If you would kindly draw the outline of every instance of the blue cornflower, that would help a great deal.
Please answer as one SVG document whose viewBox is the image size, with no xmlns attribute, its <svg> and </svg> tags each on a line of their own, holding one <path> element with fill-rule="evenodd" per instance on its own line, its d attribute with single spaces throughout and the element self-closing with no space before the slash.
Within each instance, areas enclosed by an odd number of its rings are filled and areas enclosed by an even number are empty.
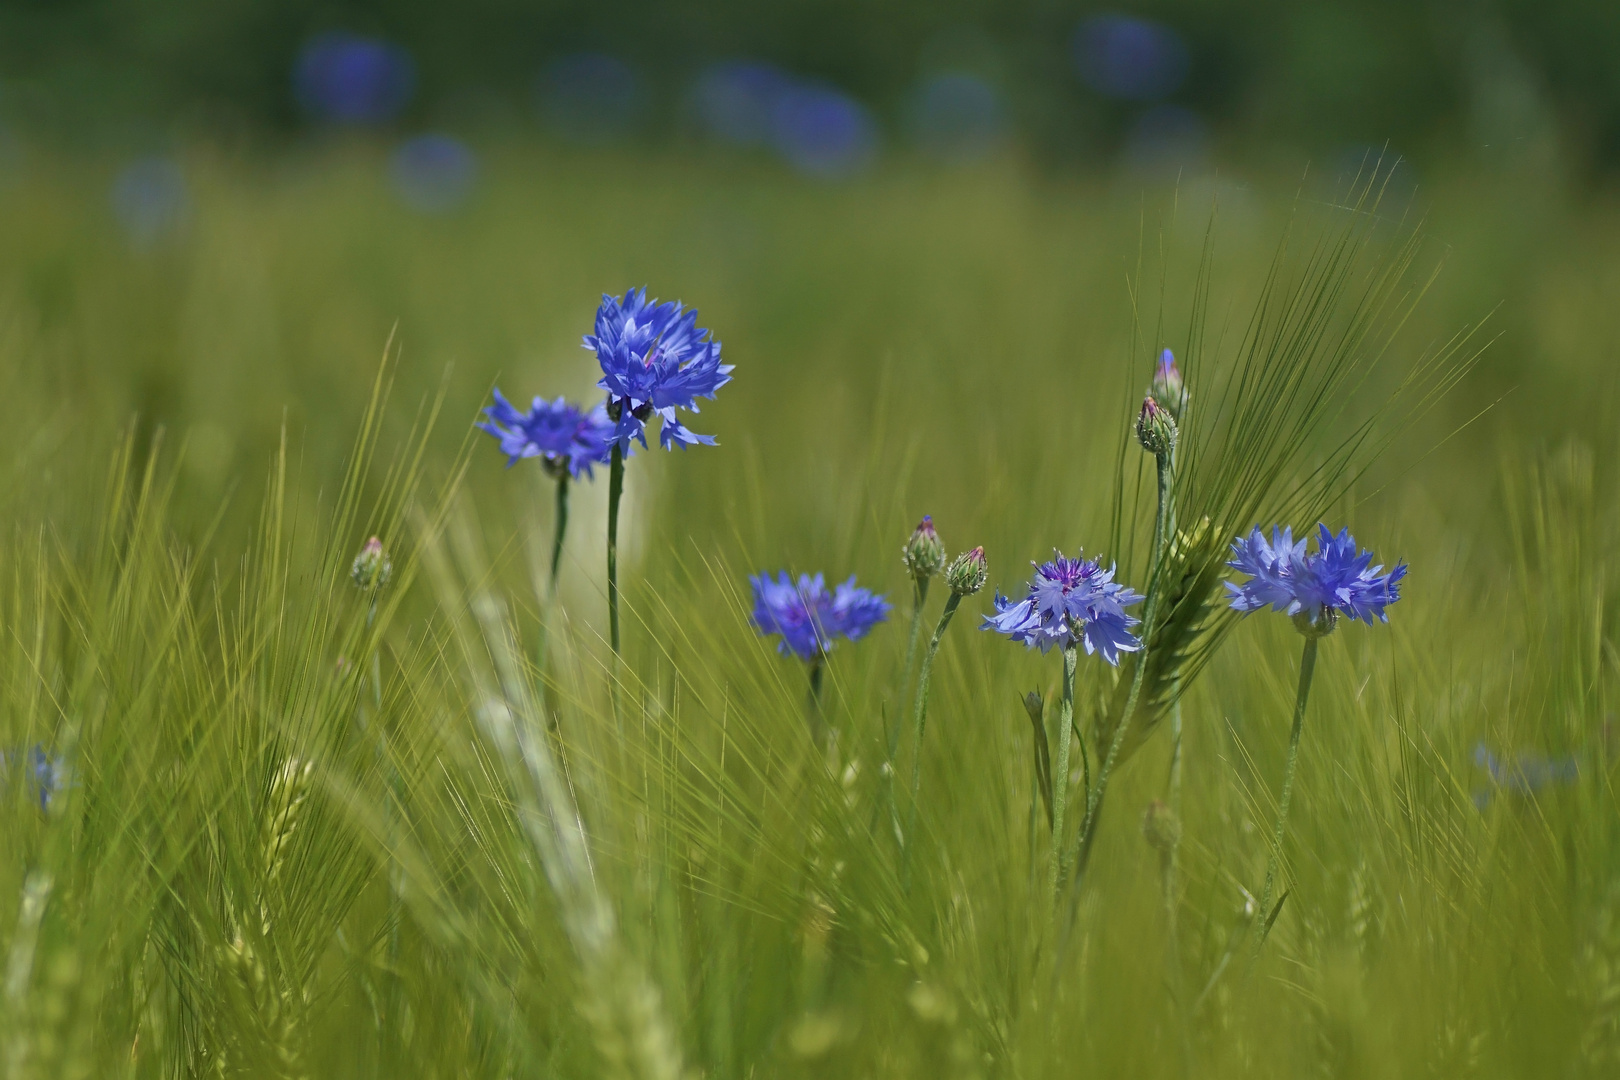
<svg viewBox="0 0 1620 1080">
<path fill-rule="evenodd" d="M 49 755 L 39 744 L 25 750 L 0 751 L 0 769 L 7 773 L 16 770 L 26 782 L 33 796 L 39 802 L 41 810 L 48 810 L 57 791 L 67 786 L 70 779 L 67 766 L 62 758 Z"/>
<path fill-rule="evenodd" d="M 1340 613 L 1369 624 L 1374 618 L 1387 622 L 1386 606 L 1400 599 L 1398 586 L 1409 568 L 1403 562 L 1384 575 L 1381 566 L 1369 566 L 1374 556 L 1370 550 L 1360 550 L 1346 528 L 1335 536 L 1324 524 L 1318 524 L 1318 551 L 1306 553 L 1307 540 L 1294 541 L 1291 529 L 1274 527 L 1269 544 L 1257 525 L 1248 536 L 1233 540 L 1229 567 L 1251 576 L 1243 584 L 1226 583 L 1232 609 L 1247 613 L 1267 607 L 1296 617 L 1303 630 L 1324 633 L 1331 630 Z"/>
<path fill-rule="evenodd" d="M 985 617 L 980 629 L 994 630 L 1028 646 L 1038 646 L 1044 652 L 1055 646 L 1067 648 L 1079 637 L 1088 655 L 1099 652 L 1109 664 L 1117 665 L 1120 653 L 1140 650 L 1142 642 L 1128 630 L 1140 621 L 1123 610 L 1142 601 L 1144 597 L 1126 586 L 1113 582 L 1114 568 L 1103 570 L 1096 561 L 1068 558 L 1056 551 L 1054 560 L 1037 566 L 1025 599 L 1015 602 L 997 592 L 994 601 L 997 615 Z"/>
<path fill-rule="evenodd" d="M 493 394 L 495 404 L 483 410 L 489 420 L 475 425 L 499 440 L 501 450 L 509 456 L 509 467 L 522 458 L 540 457 L 548 472 L 560 476 L 564 470 L 575 478 L 591 476 L 593 466 L 607 461 L 614 428 L 604 405 L 598 405 L 588 412 L 569 403 L 561 396 L 552 403 L 536 397 L 527 411 L 519 411 L 496 389 Z"/>
<path fill-rule="evenodd" d="M 632 438 L 646 446 L 645 423 L 655 412 L 661 419 L 660 442 L 665 449 L 695 444 L 716 445 L 714 437 L 689 432 L 676 418 L 676 409 L 698 412 L 697 397 L 713 398 L 716 391 L 729 381 L 733 366 L 720 363 L 721 343 L 709 339 L 709 331 L 695 326 L 697 310 L 684 308 L 680 303 L 648 301 L 645 288 L 628 290 L 623 300 L 605 294 L 596 316 L 595 333 L 584 337 L 584 346 L 595 351 L 604 374 L 598 385 L 608 392 L 608 414 L 616 420 L 615 437 L 624 455 L 629 456 Z"/>
<path fill-rule="evenodd" d="M 853 576 L 829 593 L 822 574 L 801 574 L 796 583 L 782 570 L 775 579 L 764 573 L 750 577 L 755 604 L 750 620 L 763 635 L 779 634 L 778 651 L 784 655 L 793 654 L 805 660 L 816 660 L 832 648 L 835 635 L 857 641 L 886 618 L 892 607 L 885 597 L 857 586 Z"/>
</svg>

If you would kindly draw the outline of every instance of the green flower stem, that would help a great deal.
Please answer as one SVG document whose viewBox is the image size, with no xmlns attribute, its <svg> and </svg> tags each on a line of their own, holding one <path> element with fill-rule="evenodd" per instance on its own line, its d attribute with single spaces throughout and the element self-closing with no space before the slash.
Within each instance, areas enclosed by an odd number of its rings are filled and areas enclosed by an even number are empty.
<svg viewBox="0 0 1620 1080">
<path fill-rule="evenodd" d="M 565 469 L 558 476 L 556 481 L 554 537 L 550 567 L 550 591 L 555 594 L 565 536 L 567 528 L 569 511 L 569 476 Z"/>
<path fill-rule="evenodd" d="M 1286 830 L 1303 720 L 1312 680 L 1318 647 L 1319 637 L 1306 635 L 1302 654 L 1297 694 L 1272 849 L 1269 859 L 1259 907 L 1256 916 L 1260 924 L 1254 947 L 1257 955 L 1269 932 L 1270 906 Z"/>
<path fill-rule="evenodd" d="M 1073 742 L 1073 698 L 1078 646 L 1073 640 L 1063 648 L 1063 662 L 1064 668 L 1059 723 L 1058 761 L 1052 777 L 1052 826 L 1048 864 L 1048 889 L 1055 916 L 1060 884 L 1063 878 L 1063 841 L 1069 782 L 1070 758 Z"/>
<path fill-rule="evenodd" d="M 919 793 L 923 741 L 932 667 L 943 636 L 961 601 L 963 595 L 953 591 L 947 601 L 923 659 L 919 675 L 914 710 L 914 731 L 913 762 L 907 823 L 903 834 L 908 852 L 911 846 L 912 834 L 915 823 Z"/>
<path fill-rule="evenodd" d="M 905 696 L 911 689 L 913 674 L 916 670 L 917 652 L 920 639 L 920 629 L 930 578 L 914 579 L 914 606 L 909 628 L 904 680 L 902 692 L 902 709 L 904 708 Z M 892 765 L 896 757 L 902 721 L 897 717 L 889 732 L 888 759 Z"/>
<path fill-rule="evenodd" d="M 617 571 L 617 539 L 620 504 L 623 492 L 624 463 L 620 444 L 615 441 L 610 454 L 607 535 L 607 582 L 610 623 L 610 643 L 615 656 L 620 653 L 619 594 Z"/>
<path fill-rule="evenodd" d="M 1086 814 L 1076 839 L 1071 900 L 1071 918 L 1078 905 L 1079 888 L 1095 838 L 1103 799 L 1113 770 L 1123 746 L 1139 697 L 1146 670 L 1150 643 L 1162 589 L 1158 577 L 1166 552 L 1166 527 L 1169 521 L 1173 484 L 1173 465 L 1171 453 L 1156 454 L 1158 500 L 1153 551 L 1149 572 L 1149 594 L 1141 634 L 1142 647 L 1136 656 L 1131 686 L 1123 711 L 1087 802 Z"/>
</svg>

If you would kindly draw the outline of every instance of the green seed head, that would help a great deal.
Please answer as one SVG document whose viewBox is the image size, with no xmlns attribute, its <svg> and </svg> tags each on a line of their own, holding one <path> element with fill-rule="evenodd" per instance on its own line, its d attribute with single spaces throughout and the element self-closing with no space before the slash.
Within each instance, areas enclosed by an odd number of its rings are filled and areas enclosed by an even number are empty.
<svg viewBox="0 0 1620 1080">
<path fill-rule="evenodd" d="M 1292 616 L 1293 623 L 1298 631 L 1308 638 L 1322 638 L 1332 633 L 1339 622 L 1339 613 L 1336 609 L 1324 605 L 1314 611 L 1301 611 Z"/>
<path fill-rule="evenodd" d="M 351 575 L 356 585 L 363 590 L 368 591 L 376 590 L 387 584 L 391 576 L 392 564 L 378 537 L 372 537 L 366 543 L 352 564 Z"/>
<path fill-rule="evenodd" d="M 953 593 L 960 595 L 970 595 L 982 589 L 987 579 L 987 563 L 982 547 L 975 548 L 959 556 L 950 566 L 946 573 L 946 580 Z"/>
<path fill-rule="evenodd" d="M 1154 800 L 1146 806 L 1142 821 L 1142 830 L 1145 839 L 1150 846 L 1162 854 L 1168 854 L 1179 842 L 1181 835 L 1181 825 L 1177 816 L 1166 803 L 1160 800 Z"/>
<path fill-rule="evenodd" d="M 1168 455 L 1174 449 L 1178 434 L 1178 427 L 1174 416 L 1157 402 L 1152 395 L 1145 397 L 1136 424 L 1136 435 L 1143 448 L 1156 456 Z"/>
<path fill-rule="evenodd" d="M 911 576 L 920 583 L 941 572 L 945 565 L 946 557 L 945 550 L 935 530 L 930 516 L 925 515 L 902 550 L 903 562 Z"/>
</svg>

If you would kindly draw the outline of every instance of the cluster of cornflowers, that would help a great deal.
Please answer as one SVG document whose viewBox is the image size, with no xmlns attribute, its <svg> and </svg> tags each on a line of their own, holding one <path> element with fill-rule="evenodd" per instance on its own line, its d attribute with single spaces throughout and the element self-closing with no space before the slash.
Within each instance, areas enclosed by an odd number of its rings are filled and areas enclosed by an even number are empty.
<svg viewBox="0 0 1620 1080">
<path fill-rule="evenodd" d="M 1066 883 L 1073 903 L 1095 834 L 1101 807 L 1139 699 L 1163 603 L 1165 567 L 1174 543 L 1177 452 L 1192 396 L 1169 348 L 1160 357 L 1135 422 L 1135 439 L 1155 462 L 1158 498 L 1145 594 L 1117 580 L 1115 564 L 1056 551 L 1012 598 L 998 591 L 980 627 L 1045 654 L 1056 648 L 1063 662 L 1056 759 L 1052 762 L 1043 701 L 1035 691 L 1024 700 L 1036 734 L 1035 783 L 1051 824 L 1046 883 L 1055 909 Z M 679 417 L 730 381 L 731 366 L 720 363 L 720 344 L 696 324 L 696 312 L 677 303 L 658 303 L 634 288 L 621 297 L 605 296 L 584 346 L 596 353 L 605 400 L 591 407 L 536 397 L 527 410 L 518 410 L 497 389 L 480 428 L 496 438 L 510 465 L 536 457 L 558 491 L 550 577 L 555 587 L 567 522 L 568 485 L 608 465 L 607 574 L 611 645 L 619 653 L 617 529 L 625 460 L 647 445 L 647 425 L 657 418 L 661 447 L 715 445 L 715 438 L 686 429 Z M 1232 541 L 1228 567 L 1247 579 L 1227 583 L 1229 607 L 1244 614 L 1268 608 L 1288 615 L 1305 640 L 1287 759 L 1259 912 L 1263 922 L 1256 949 L 1277 914 L 1270 907 L 1290 805 L 1299 741 L 1319 642 L 1344 618 L 1384 622 L 1408 568 L 1402 563 L 1386 573 L 1345 529 L 1336 534 L 1319 523 L 1314 551 L 1286 527 L 1274 527 L 1269 540 L 1258 526 Z M 903 826 L 893 783 L 902 724 L 891 723 L 884 766 L 895 830 L 907 858 L 913 846 L 931 673 L 942 639 L 962 601 L 983 589 L 989 575 L 983 547 L 974 547 L 950 563 L 931 517 L 924 516 L 901 551 L 913 598 L 903 684 L 911 715 L 911 781 Z M 824 575 L 782 571 L 751 576 L 753 626 L 808 669 L 807 714 L 811 731 L 832 756 L 836 734 L 823 719 L 823 683 L 829 657 L 839 641 L 858 642 L 887 620 L 894 607 L 886 597 L 848 579 L 829 590 Z M 1098 745 L 1096 774 L 1074 718 L 1075 684 L 1080 653 L 1114 667 L 1135 656 L 1119 677 L 1128 690 L 1106 746 Z M 1175 808 L 1179 768 L 1171 769 L 1171 803 L 1153 802 L 1143 827 L 1164 860 L 1167 906 L 1173 909 L 1174 869 L 1181 831 Z M 918 660 L 930 582 L 942 576 L 950 589 L 932 635 Z M 1069 828 L 1069 780 L 1076 748 L 1083 766 L 1085 805 L 1079 827 Z M 356 581 L 373 588 L 380 554 L 369 549 L 356 564 Z M 1180 713 L 1175 704 L 1175 764 L 1179 766 Z"/>
<path fill-rule="evenodd" d="M 596 465 L 608 465 L 607 573 L 610 640 L 615 655 L 620 651 L 619 589 L 617 567 L 617 536 L 624 481 L 624 462 L 633 455 L 636 442 L 647 449 L 647 424 L 657 419 L 660 445 L 666 449 L 717 444 L 714 437 L 693 432 L 680 423 L 679 411 L 699 412 L 698 398 L 712 398 L 730 379 L 733 366 L 720 363 L 722 345 L 696 324 L 697 312 L 677 302 L 650 301 L 644 288 L 628 290 L 623 297 L 604 295 L 595 317 L 594 332 L 583 337 L 584 347 L 594 352 L 602 375 L 597 384 L 606 399 L 591 407 L 577 406 L 560 397 L 551 402 L 536 396 L 527 410 L 518 410 L 496 389 L 479 428 L 496 438 L 510 465 L 535 457 L 556 486 L 550 580 L 555 590 L 568 522 L 569 481 L 591 478 Z"/>
</svg>

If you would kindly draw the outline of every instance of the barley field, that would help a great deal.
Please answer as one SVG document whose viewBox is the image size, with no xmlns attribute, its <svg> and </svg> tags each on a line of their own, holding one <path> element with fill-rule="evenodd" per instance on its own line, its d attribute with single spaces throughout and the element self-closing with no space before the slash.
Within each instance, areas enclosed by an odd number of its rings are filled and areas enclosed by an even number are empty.
<svg viewBox="0 0 1620 1080">
<path fill-rule="evenodd" d="M 9 1077 L 1605 1077 L 1620 1071 L 1620 828 L 1614 791 L 1620 514 L 1615 438 L 1620 215 L 1612 199 L 1533 176 L 1460 167 L 1403 188 L 1375 161 L 1351 184 L 1296 170 L 1173 181 L 1059 177 L 1011 159 L 950 172 L 898 160 L 843 186 L 798 179 L 764 163 L 491 143 L 475 195 L 454 214 L 417 214 L 389 194 L 382 150 L 356 141 L 262 154 L 200 146 L 181 154 L 188 201 L 159 234 L 121 232 L 107 198 L 111 161 L 44 154 L 0 189 L 0 754 L 0 1072 Z M 537 460 L 507 461 L 476 423 L 492 396 L 600 401 L 598 356 L 582 346 L 602 299 L 638 288 L 696 307 L 734 372 L 686 426 L 719 442 L 625 460 L 616 535 L 621 645 L 612 649 L 606 564 L 610 465 L 577 479 L 554 578 L 555 479 Z M 1282 614 L 1229 607 L 1230 543 L 1256 525 L 1313 537 L 1318 520 L 1408 570 L 1385 622 L 1346 619 L 1318 642 Z M 1116 566 L 1146 651 L 1074 656 L 1070 705 L 1063 658 L 980 628 L 1056 549 Z M 802 660 L 760 632 L 751 577 L 786 569 L 886 596 L 887 618 Z M 1138 445 L 1137 414 L 1166 347 L 1186 380 L 1173 454 Z M 927 513 L 949 559 L 982 546 L 988 575 L 932 576 L 910 648 L 917 588 L 901 550 Z M 1290 725 L 1304 655 L 1316 662 L 1291 770 Z M 923 728 L 916 676 L 931 671 Z"/>
</svg>

